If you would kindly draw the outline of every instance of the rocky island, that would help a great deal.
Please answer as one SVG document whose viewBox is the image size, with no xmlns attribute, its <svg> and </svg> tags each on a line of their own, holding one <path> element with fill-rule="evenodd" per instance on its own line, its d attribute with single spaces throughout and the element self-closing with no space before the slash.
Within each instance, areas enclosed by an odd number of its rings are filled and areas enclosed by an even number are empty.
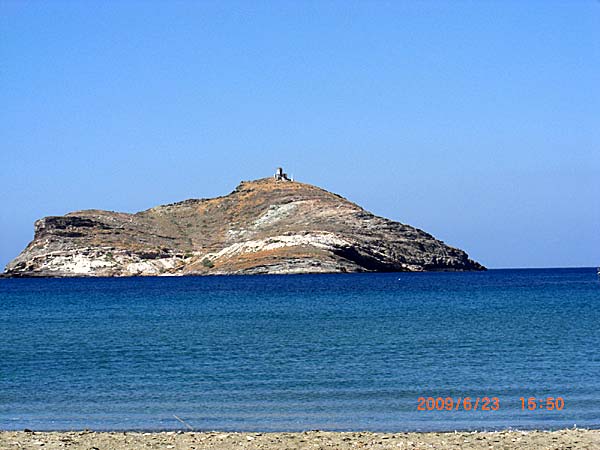
<svg viewBox="0 0 600 450">
<path fill-rule="evenodd" d="M 290 180 L 280 169 L 275 177 L 243 182 L 229 195 L 210 199 L 192 199 L 156 207 L 134 214 L 95 210 L 76 211 L 62 216 L 49 216 L 36 221 L 34 240 L 6 267 L 4 276 L 16 277 L 133 276 L 236 274 L 269 274 L 454 270 L 452 271 L 485 270 L 483 266 L 469 258 L 464 251 L 449 246 L 422 230 L 372 214 L 342 197 L 315 186 Z"/>
</svg>

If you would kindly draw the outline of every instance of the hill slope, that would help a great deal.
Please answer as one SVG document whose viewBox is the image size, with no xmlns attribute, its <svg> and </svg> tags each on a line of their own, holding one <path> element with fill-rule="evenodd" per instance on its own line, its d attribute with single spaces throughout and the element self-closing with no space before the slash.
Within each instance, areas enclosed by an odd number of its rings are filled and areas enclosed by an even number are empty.
<svg viewBox="0 0 600 450">
<path fill-rule="evenodd" d="M 342 197 L 311 185 L 268 178 L 242 183 L 229 195 L 212 199 L 194 199 L 157 207 L 133 214 L 88 210 L 44 218 L 35 222 L 35 239 L 6 267 L 5 276 L 101 276 L 290 273 L 450 270 L 486 270 L 483 266 L 469 259 L 464 251 L 450 247 L 419 229 L 373 215 Z"/>
</svg>

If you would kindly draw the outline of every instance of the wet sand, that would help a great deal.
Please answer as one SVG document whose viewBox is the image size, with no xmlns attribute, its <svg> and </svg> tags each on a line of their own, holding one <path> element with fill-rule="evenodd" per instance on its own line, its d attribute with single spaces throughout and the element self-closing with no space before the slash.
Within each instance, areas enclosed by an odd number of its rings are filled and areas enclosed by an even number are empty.
<svg viewBox="0 0 600 450">
<path fill-rule="evenodd" d="M 191 450 L 208 449 L 233 450 L 250 449 L 452 449 L 600 449 L 600 430 L 569 429 L 556 431 L 514 431 L 480 432 L 415 433 L 328 432 L 314 431 L 299 433 L 235 433 L 213 432 L 155 432 L 151 433 L 129 432 L 93 432 L 89 431 L 69 432 L 14 432 L 4 431 L 0 432 L 0 449 L 68 449 L 72 450 L 145 449 L 187 449 Z"/>
</svg>

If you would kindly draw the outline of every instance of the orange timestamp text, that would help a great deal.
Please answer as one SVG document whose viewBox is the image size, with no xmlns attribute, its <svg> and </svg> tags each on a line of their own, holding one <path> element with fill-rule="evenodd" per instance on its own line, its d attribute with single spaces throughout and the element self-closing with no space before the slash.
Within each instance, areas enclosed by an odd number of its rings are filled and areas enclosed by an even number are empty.
<svg viewBox="0 0 600 450">
<path fill-rule="evenodd" d="M 459 397 L 455 398 L 451 397 L 419 397 L 417 400 L 417 411 L 457 411 L 461 410 L 466 411 L 497 411 L 500 407 L 500 401 L 498 397 Z"/>
<path fill-rule="evenodd" d="M 543 410 L 551 411 L 554 410 L 559 411 L 563 410 L 565 406 L 565 402 L 563 397 L 547 397 L 543 398 L 531 397 L 526 398 L 524 397 L 520 397 L 521 410 L 530 410 L 528 411 Z"/>
</svg>

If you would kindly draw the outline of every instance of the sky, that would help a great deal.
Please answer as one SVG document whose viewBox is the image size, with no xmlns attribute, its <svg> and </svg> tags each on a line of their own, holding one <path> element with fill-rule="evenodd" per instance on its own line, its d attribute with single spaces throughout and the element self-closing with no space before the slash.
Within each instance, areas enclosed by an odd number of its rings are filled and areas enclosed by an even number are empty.
<svg viewBox="0 0 600 450">
<path fill-rule="evenodd" d="M 40 217 L 93 208 L 132 212 L 175 201 L 228 194 L 242 181 L 270 176 L 279 165 L 296 179 L 336 192 L 374 213 L 421 228 L 491 268 L 600 266 L 600 1 L 252 1 L 109 1 L 0 1 L 0 266 L 4 267 L 33 238 L 33 222 Z"/>
</svg>

